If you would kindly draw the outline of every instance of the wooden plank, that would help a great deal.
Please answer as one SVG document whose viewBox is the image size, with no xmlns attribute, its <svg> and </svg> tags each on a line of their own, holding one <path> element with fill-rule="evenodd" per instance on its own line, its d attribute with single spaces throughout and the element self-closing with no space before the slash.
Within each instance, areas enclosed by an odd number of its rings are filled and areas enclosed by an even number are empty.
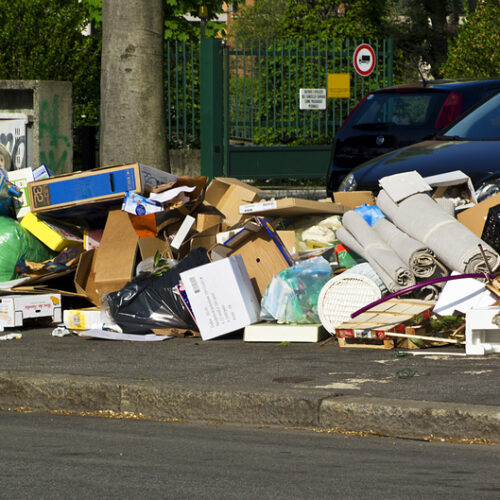
<svg viewBox="0 0 500 500">
<path fill-rule="evenodd" d="M 384 349 L 392 349 L 396 346 L 393 340 L 366 339 L 354 338 L 337 338 L 339 347 L 344 348 L 361 348 Z"/>
</svg>

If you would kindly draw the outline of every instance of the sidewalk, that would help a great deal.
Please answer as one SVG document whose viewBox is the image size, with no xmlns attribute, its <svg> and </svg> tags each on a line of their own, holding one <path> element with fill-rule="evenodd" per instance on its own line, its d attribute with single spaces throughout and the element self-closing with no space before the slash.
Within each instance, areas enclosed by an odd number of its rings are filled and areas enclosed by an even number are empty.
<svg viewBox="0 0 500 500">
<path fill-rule="evenodd" d="M 26 407 L 36 410 L 62 410 L 76 412 L 110 411 L 140 413 L 147 417 L 196 421 L 362 431 L 397 437 L 416 438 L 482 439 L 500 443 L 500 391 L 498 387 L 500 356 L 464 357 L 464 348 L 450 347 L 417 350 L 417 355 L 398 356 L 395 350 L 340 348 L 334 340 L 324 345 L 300 343 L 284 345 L 268 343 L 245 343 L 238 334 L 206 342 L 198 338 L 178 338 L 152 343 L 97 340 L 73 336 L 61 338 L 51 336 L 51 327 L 35 330 L 22 330 L 22 339 L 0 342 L 0 409 Z"/>
</svg>

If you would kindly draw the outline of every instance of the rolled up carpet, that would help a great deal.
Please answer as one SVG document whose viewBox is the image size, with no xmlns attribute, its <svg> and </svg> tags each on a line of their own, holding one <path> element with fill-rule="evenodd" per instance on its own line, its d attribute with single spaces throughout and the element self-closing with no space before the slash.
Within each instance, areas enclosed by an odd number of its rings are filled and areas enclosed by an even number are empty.
<svg viewBox="0 0 500 500">
<path fill-rule="evenodd" d="M 372 227 L 379 235 L 395 252 L 400 257 L 402 261 L 407 263 L 410 269 L 417 279 L 422 278 L 428 279 L 435 274 L 438 264 L 432 251 L 420 242 L 411 237 L 393 224 L 386 218 L 381 218 L 376 221 Z"/>
<path fill-rule="evenodd" d="M 391 247 L 384 242 L 377 233 L 358 212 L 352 210 L 345 213 L 342 218 L 342 224 L 345 230 L 349 232 L 364 250 L 362 256 L 371 264 L 384 283 L 391 292 L 410 286 L 416 283 L 414 275 L 408 267 L 394 251 Z M 337 232 L 337 238 L 349 247 L 349 243 L 343 241 L 339 235 L 340 228 Z M 382 273 L 378 272 L 380 268 L 384 271 Z M 386 283 L 387 275 L 390 279 Z"/>
<path fill-rule="evenodd" d="M 377 205 L 388 218 L 400 229 L 432 250 L 438 259 L 449 269 L 462 273 L 475 273 L 488 272 L 488 267 L 483 258 L 479 245 L 482 247 L 489 266 L 492 271 L 496 270 L 500 264 L 500 257 L 496 251 L 477 236 L 470 230 L 441 208 L 428 194 L 418 193 L 410 196 L 396 204 L 385 191 L 381 190 L 377 198 Z"/>
</svg>

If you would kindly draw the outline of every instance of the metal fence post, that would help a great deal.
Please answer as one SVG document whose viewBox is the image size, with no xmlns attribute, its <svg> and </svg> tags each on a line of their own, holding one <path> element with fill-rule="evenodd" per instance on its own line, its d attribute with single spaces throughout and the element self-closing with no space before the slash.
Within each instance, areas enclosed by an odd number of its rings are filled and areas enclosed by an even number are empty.
<svg viewBox="0 0 500 500">
<path fill-rule="evenodd" d="M 223 64 L 223 53 L 222 40 L 214 38 L 201 38 L 200 43 L 200 130 L 201 152 L 201 174 L 211 179 L 216 176 L 222 176 L 224 159 L 223 142 Z"/>
</svg>

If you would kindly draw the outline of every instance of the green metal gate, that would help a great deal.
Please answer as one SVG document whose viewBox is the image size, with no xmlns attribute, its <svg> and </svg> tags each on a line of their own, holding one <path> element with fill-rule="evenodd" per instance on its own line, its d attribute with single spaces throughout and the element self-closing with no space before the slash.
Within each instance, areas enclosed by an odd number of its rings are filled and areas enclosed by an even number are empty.
<svg viewBox="0 0 500 500">
<path fill-rule="evenodd" d="M 369 91 L 392 84 L 392 40 L 369 41 L 375 52 L 376 65 L 372 75 L 363 78 L 354 71 L 352 62 L 353 52 L 360 42 L 355 41 L 283 40 L 240 42 L 236 41 L 230 45 L 219 39 L 202 39 L 200 47 L 200 113 L 201 165 L 202 175 L 235 177 L 242 179 L 261 179 L 320 178 L 325 176 L 330 154 L 333 137 L 354 105 Z M 299 89 L 326 89 L 329 73 L 350 74 L 350 98 L 327 99 L 326 110 L 301 110 L 299 106 Z"/>
</svg>

